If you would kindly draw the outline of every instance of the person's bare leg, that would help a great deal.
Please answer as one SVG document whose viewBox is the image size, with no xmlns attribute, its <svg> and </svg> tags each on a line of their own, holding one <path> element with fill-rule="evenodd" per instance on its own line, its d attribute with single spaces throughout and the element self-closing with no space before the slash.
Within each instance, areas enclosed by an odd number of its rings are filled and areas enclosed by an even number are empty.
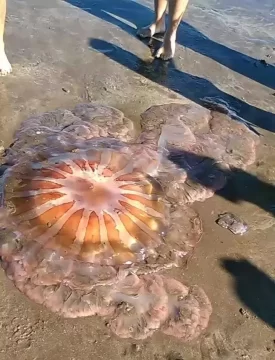
<svg viewBox="0 0 275 360">
<path fill-rule="evenodd" d="M 4 44 L 4 38 L 3 40 L 4 34 L 5 23 L 6 13 L 6 0 L 0 0 L 0 76 L 6 75 L 12 71 L 11 65 L 10 64 L 5 53 Z"/>
<path fill-rule="evenodd" d="M 155 14 L 155 18 L 154 22 L 150 25 L 143 28 L 139 29 L 137 33 L 139 37 L 146 38 L 151 37 L 155 34 L 160 33 L 164 33 L 165 31 L 165 15 L 168 3 L 168 0 L 154 0 Z"/>
<path fill-rule="evenodd" d="M 177 30 L 182 18 L 188 4 L 188 0 L 169 0 L 169 15 L 168 26 L 164 38 L 163 46 L 156 52 L 156 57 L 160 58 L 164 60 L 168 60 L 174 57 L 176 44 L 176 40 Z"/>
</svg>

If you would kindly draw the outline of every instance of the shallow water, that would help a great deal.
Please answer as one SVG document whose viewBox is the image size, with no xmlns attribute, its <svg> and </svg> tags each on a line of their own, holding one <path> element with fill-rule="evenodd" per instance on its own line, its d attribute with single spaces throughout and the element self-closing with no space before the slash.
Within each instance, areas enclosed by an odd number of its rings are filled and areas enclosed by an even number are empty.
<svg viewBox="0 0 275 360">
<path fill-rule="evenodd" d="M 119 0 L 111 4 L 108 0 L 103 0 L 90 2 L 86 0 L 79 1 L 73 0 L 65 0 L 70 4 L 105 22 L 111 28 L 125 32 L 125 40 L 115 35 L 107 41 L 96 36 L 89 39 L 90 48 L 99 53 L 146 78 L 171 90 L 199 104 L 204 106 L 204 99 L 210 97 L 216 102 L 225 103 L 241 117 L 246 121 L 266 130 L 275 131 L 275 115 L 268 110 L 273 103 L 272 92 L 275 88 L 275 69 L 273 65 L 275 58 L 275 42 L 274 38 L 275 30 L 275 14 L 271 2 L 266 4 L 261 9 L 258 2 L 245 2 L 240 6 L 233 2 L 207 2 L 195 1 L 191 3 L 178 30 L 177 43 L 177 54 L 174 61 L 167 63 L 163 63 L 135 52 L 129 51 L 128 40 L 129 36 L 135 38 L 136 28 L 148 24 L 153 18 L 150 2 Z M 161 45 L 158 40 L 143 42 L 151 47 L 152 52 Z M 268 100 L 261 92 L 270 92 Z M 245 91 L 241 96 L 237 93 Z"/>
</svg>

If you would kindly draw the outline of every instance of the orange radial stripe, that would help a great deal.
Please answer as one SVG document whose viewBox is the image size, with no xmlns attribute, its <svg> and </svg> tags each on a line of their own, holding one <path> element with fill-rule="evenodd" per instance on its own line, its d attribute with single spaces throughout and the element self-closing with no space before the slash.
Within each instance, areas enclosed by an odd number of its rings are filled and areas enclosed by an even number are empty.
<svg viewBox="0 0 275 360">
<path fill-rule="evenodd" d="M 106 177 L 110 177 L 114 174 L 113 173 L 110 169 L 106 168 L 105 168 L 102 173 L 103 176 Z"/>
<path fill-rule="evenodd" d="M 123 196 L 131 200 L 136 201 L 159 212 L 163 212 L 163 204 L 161 201 L 155 200 L 150 200 L 146 199 L 141 196 L 135 195 L 131 195 L 123 194 Z"/>
<path fill-rule="evenodd" d="M 81 170 L 85 170 L 86 168 L 86 161 L 83 159 L 74 159 L 73 161 Z"/>
<path fill-rule="evenodd" d="M 145 175 L 139 172 L 133 172 L 131 173 L 122 175 L 117 178 L 116 177 L 116 181 L 140 181 L 146 178 Z"/>
<path fill-rule="evenodd" d="M 94 161 L 88 161 L 88 163 L 91 169 L 93 170 L 97 169 L 98 165 L 98 162 Z"/>
<path fill-rule="evenodd" d="M 50 192 L 52 193 L 47 193 L 34 196 L 31 197 L 31 200 L 33 204 L 33 207 L 36 207 L 44 204 L 47 202 L 55 200 L 64 196 L 66 194 L 63 194 L 59 192 Z"/>
<path fill-rule="evenodd" d="M 62 162 L 58 164 L 53 165 L 55 166 L 54 167 L 65 172 L 69 174 L 73 174 L 73 172 L 70 166 L 63 162 Z"/>
<path fill-rule="evenodd" d="M 54 183 L 55 182 L 37 180 L 33 179 L 24 187 L 24 190 L 33 190 L 48 189 L 52 189 L 61 188 L 62 186 L 62 185 Z"/>
<path fill-rule="evenodd" d="M 75 203 L 71 202 L 69 203 L 63 204 L 53 207 L 45 212 L 39 216 L 29 221 L 29 223 L 33 226 L 41 225 L 46 227 L 48 228 L 55 224 L 74 204 Z"/>
<path fill-rule="evenodd" d="M 147 234 L 137 225 L 126 215 L 124 214 L 120 214 L 119 216 L 125 228 L 130 235 L 131 236 L 136 239 L 141 243 L 147 247 L 152 245 L 152 240 L 148 234 Z"/>
<path fill-rule="evenodd" d="M 158 231 L 160 223 L 159 223 L 158 219 L 151 216 L 150 216 L 145 212 L 125 202 L 121 201 L 120 200 L 121 205 L 125 208 L 136 218 L 142 222 L 146 225 L 153 231 Z"/>
<path fill-rule="evenodd" d="M 83 244 L 81 250 L 81 255 L 86 256 L 88 256 L 99 250 L 102 246 L 100 239 L 100 226 L 98 217 L 95 212 L 92 212 L 89 218 Z"/>
<path fill-rule="evenodd" d="M 85 210 L 81 209 L 71 215 L 71 217 L 67 220 L 63 226 L 54 238 L 55 242 L 62 246 L 62 247 L 69 248 L 73 243 L 76 238 L 76 233 L 78 229 L 84 211 Z"/>
<path fill-rule="evenodd" d="M 65 195 L 57 192 L 52 192 L 52 193 L 36 195 L 37 196 L 21 197 L 14 197 L 10 198 L 10 200 L 13 204 L 15 207 L 15 211 L 16 209 L 15 215 L 19 215 L 26 212 L 33 210 L 36 207 L 44 204 L 48 202 L 62 197 Z"/>
<path fill-rule="evenodd" d="M 47 177 L 54 179 L 63 179 L 67 178 L 63 175 L 50 169 L 44 168 L 42 169 L 37 171 L 36 176 Z M 54 165 L 57 169 L 59 167 L 55 165 Z"/>
<path fill-rule="evenodd" d="M 104 215 L 103 215 L 106 228 L 107 229 L 108 239 L 110 245 L 115 252 L 114 256 L 116 260 L 116 262 L 123 263 L 128 261 L 132 261 L 135 259 L 135 255 L 130 251 L 129 247 L 124 246 L 121 241 L 119 235 L 120 231 L 124 231 L 124 238 L 127 233 L 125 229 L 123 227 L 121 230 L 117 230 L 115 221 L 114 220 L 109 214 L 104 213 Z M 130 239 L 130 234 L 129 237 Z"/>
<path fill-rule="evenodd" d="M 103 216 L 108 236 L 108 239 L 109 243 L 115 252 L 119 253 L 122 252 L 129 251 L 129 247 L 125 247 L 122 243 L 119 236 L 119 231 L 116 227 L 116 223 L 110 215 L 106 213 L 105 212 Z M 124 231 L 125 233 L 125 229 L 121 229 L 120 231 Z"/>
</svg>

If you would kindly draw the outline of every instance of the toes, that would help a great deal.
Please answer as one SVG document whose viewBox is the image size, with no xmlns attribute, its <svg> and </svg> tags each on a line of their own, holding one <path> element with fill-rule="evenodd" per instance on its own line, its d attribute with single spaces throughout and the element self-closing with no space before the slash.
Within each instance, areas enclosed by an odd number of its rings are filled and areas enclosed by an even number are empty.
<svg viewBox="0 0 275 360">
<path fill-rule="evenodd" d="M 155 55 L 156 58 L 162 58 L 163 52 L 164 52 L 164 48 L 162 47 L 159 49 L 158 49 Z"/>
<path fill-rule="evenodd" d="M 167 50 L 163 47 L 159 48 L 155 55 L 156 58 L 160 58 L 161 60 L 165 61 L 169 60 L 173 58 L 173 53 L 171 51 Z"/>
<path fill-rule="evenodd" d="M 173 55 L 171 54 L 164 54 L 166 53 L 162 54 L 161 58 L 163 61 L 167 61 L 173 58 Z"/>
<path fill-rule="evenodd" d="M 0 56 L 0 76 L 4 76 L 12 72 L 12 68 L 11 65 L 8 60 L 6 56 L 6 55 L 1 58 Z"/>
<path fill-rule="evenodd" d="M 12 72 L 12 71 L 11 67 L 7 68 L 0 68 L 0 76 L 5 76 Z"/>
</svg>

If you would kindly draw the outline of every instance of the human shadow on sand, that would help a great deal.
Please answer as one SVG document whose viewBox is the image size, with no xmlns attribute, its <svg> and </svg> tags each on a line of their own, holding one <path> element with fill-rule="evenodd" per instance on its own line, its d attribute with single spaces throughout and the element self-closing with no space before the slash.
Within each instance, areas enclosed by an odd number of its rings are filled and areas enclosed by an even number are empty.
<svg viewBox="0 0 275 360">
<path fill-rule="evenodd" d="M 275 187 L 259 179 L 255 176 L 241 169 L 223 169 L 213 158 L 198 155 L 187 151 L 170 151 L 169 159 L 178 166 L 186 171 L 188 176 L 194 183 L 198 183 L 208 188 L 212 188 L 213 182 L 205 172 L 200 172 L 195 168 L 191 167 L 192 163 L 203 169 L 207 168 L 207 166 L 212 168 L 211 174 L 222 172 L 228 180 L 226 186 L 222 189 L 216 192 L 216 194 L 232 202 L 236 203 L 244 201 L 254 204 L 269 213 L 275 218 Z M 225 258 L 221 260 L 221 266 L 233 277 L 235 290 L 239 298 L 245 306 L 259 318 L 271 327 L 275 329 L 275 281 L 255 266 L 245 259 L 238 259 Z"/>
<path fill-rule="evenodd" d="M 245 258 L 241 259 L 223 258 L 221 261 L 221 266 L 231 275 L 234 280 L 234 287 L 237 294 L 242 303 L 259 318 L 275 330 L 275 280 L 258 268 Z"/>
<path fill-rule="evenodd" d="M 237 98 L 222 91 L 206 79 L 197 76 L 191 75 L 179 70 L 175 67 L 174 62 L 165 62 L 158 60 L 151 62 L 145 62 L 132 53 L 121 48 L 106 41 L 98 39 L 90 39 L 89 43 L 91 48 L 103 54 L 112 60 L 141 75 L 160 85 L 164 86 L 202 106 L 207 106 L 206 98 L 211 99 L 218 103 L 226 103 L 231 108 L 248 124 L 256 126 L 270 131 L 275 132 L 275 114 L 266 111 L 251 105 Z"/>
<path fill-rule="evenodd" d="M 180 150 L 173 151 L 173 148 L 168 155 L 169 160 L 186 171 L 188 178 L 194 182 L 208 188 L 214 189 L 215 179 L 213 182 L 213 174 L 223 174 L 227 180 L 226 185 L 220 190 L 216 191 L 217 195 L 226 199 L 231 202 L 236 203 L 246 202 L 251 203 L 271 214 L 275 217 L 275 188 L 273 185 L 259 179 L 254 175 L 247 172 L 241 169 L 235 168 L 228 169 L 221 167 L 219 162 L 217 160 L 210 157 L 198 155 L 188 151 Z"/>
<path fill-rule="evenodd" d="M 260 61 L 214 41 L 209 38 L 192 26 L 185 22 L 181 22 L 177 35 L 177 43 L 205 56 L 210 58 L 226 67 L 255 81 L 270 88 L 275 89 L 275 67 L 263 61 Z M 152 10 L 136 1 L 128 0 L 64 0 L 68 3 L 120 28 L 131 35 L 136 36 L 137 28 L 148 25 L 154 18 L 154 14 Z"/>
</svg>

